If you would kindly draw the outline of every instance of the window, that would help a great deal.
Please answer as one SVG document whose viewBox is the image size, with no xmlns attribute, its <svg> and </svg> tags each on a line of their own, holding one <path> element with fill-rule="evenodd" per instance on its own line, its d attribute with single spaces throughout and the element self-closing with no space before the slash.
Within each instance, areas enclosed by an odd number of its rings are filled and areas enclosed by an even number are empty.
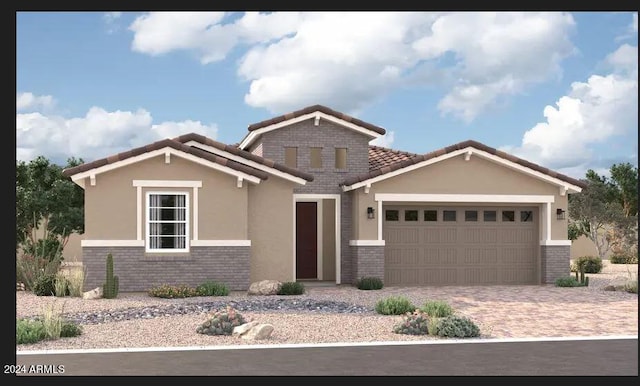
<svg viewBox="0 0 640 386">
<path fill-rule="evenodd" d="M 335 151 L 335 168 L 338 169 L 346 169 L 347 167 L 347 148 L 336 148 Z"/>
<path fill-rule="evenodd" d="M 399 221 L 399 211 L 397 210 L 386 210 L 385 213 L 385 220 L 388 221 Z"/>
<path fill-rule="evenodd" d="M 188 251 L 189 232 L 188 231 L 188 195 L 185 193 L 169 192 L 165 193 L 153 192 L 147 193 L 147 250 L 156 252 L 160 251 L 165 252 L 184 252 Z"/>
<path fill-rule="evenodd" d="M 424 210 L 424 221 L 432 222 L 437 221 L 437 210 Z"/>
<path fill-rule="evenodd" d="M 314 147 L 310 148 L 310 167 L 313 168 L 318 169 L 322 168 L 322 148 L 318 147 Z"/>
<path fill-rule="evenodd" d="M 456 211 L 454 210 L 443 210 L 443 221 L 450 222 L 455 222 L 456 220 Z"/>
<path fill-rule="evenodd" d="M 418 221 L 418 211 L 416 210 L 405 210 L 404 213 L 404 220 L 407 221 Z"/>
<path fill-rule="evenodd" d="M 502 221 L 505 222 L 514 222 L 515 220 L 515 212 L 511 210 L 512 211 L 502 211 Z"/>
<path fill-rule="evenodd" d="M 520 214 L 520 221 L 523 222 L 532 222 L 533 220 L 533 212 L 531 211 L 521 211 Z"/>
<path fill-rule="evenodd" d="M 478 212 L 474 210 L 465 210 L 465 221 L 470 222 L 474 222 L 478 221 Z"/>
<path fill-rule="evenodd" d="M 492 211 L 484 211 L 483 216 L 485 222 L 495 222 L 497 219 L 496 211 L 494 210 L 490 210 Z"/>
<path fill-rule="evenodd" d="M 285 165 L 290 167 L 293 168 L 297 168 L 297 147 L 285 147 Z"/>
</svg>

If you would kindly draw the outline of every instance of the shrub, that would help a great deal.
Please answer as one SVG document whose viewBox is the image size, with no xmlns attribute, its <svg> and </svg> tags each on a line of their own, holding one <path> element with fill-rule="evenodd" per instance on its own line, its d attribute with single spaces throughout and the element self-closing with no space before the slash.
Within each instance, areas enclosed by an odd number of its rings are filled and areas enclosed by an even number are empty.
<svg viewBox="0 0 640 386">
<path fill-rule="evenodd" d="M 584 271 L 584 273 L 598 273 L 602 270 L 603 264 L 601 258 L 594 256 L 581 256 L 574 261 L 577 267 L 577 271 Z"/>
<path fill-rule="evenodd" d="M 70 295 L 69 284 L 68 279 L 62 271 L 60 271 L 55 275 L 54 288 L 56 297 L 62 297 Z"/>
<path fill-rule="evenodd" d="M 577 287 L 584 286 L 584 284 L 580 283 L 575 277 L 571 276 L 567 276 L 565 277 L 561 277 L 555 280 L 555 286 L 560 287 Z"/>
<path fill-rule="evenodd" d="M 22 249 L 25 254 L 35 256 L 46 259 L 48 261 L 63 260 L 63 250 L 61 241 L 53 235 L 48 235 L 44 238 L 36 239 L 27 238 L 22 245 Z"/>
<path fill-rule="evenodd" d="M 38 342 L 45 339 L 46 336 L 42 322 L 38 320 L 16 319 L 16 344 L 29 344 Z"/>
<path fill-rule="evenodd" d="M 43 312 L 43 316 L 42 323 L 47 340 L 48 339 L 54 340 L 60 338 L 61 331 L 63 323 L 62 310 L 58 311 L 55 308 L 55 303 L 44 305 Z"/>
<path fill-rule="evenodd" d="M 281 287 L 277 294 L 280 295 L 299 295 L 304 294 L 305 290 L 304 284 L 300 282 L 284 282 Z"/>
<path fill-rule="evenodd" d="M 638 264 L 638 255 L 630 252 L 631 253 L 619 254 L 610 256 L 610 260 L 609 258 L 611 264 Z"/>
<path fill-rule="evenodd" d="M 16 255 L 16 280 L 25 284 L 25 289 L 28 290 L 33 291 L 36 283 L 42 276 L 51 275 L 55 275 L 60 266 L 60 259 L 49 260 L 40 256 L 36 255 L 22 253 Z"/>
<path fill-rule="evenodd" d="M 356 285 L 358 289 L 363 290 L 378 290 L 383 288 L 383 283 L 381 279 L 377 277 L 362 277 L 357 281 Z"/>
<path fill-rule="evenodd" d="M 428 331 L 429 316 L 424 312 L 420 310 L 416 309 L 411 313 L 407 313 L 403 318 L 402 322 L 394 326 L 393 332 L 398 334 L 419 335 L 424 335 L 428 334 L 429 330 Z"/>
<path fill-rule="evenodd" d="M 638 294 L 638 280 L 628 280 L 630 281 L 626 282 L 624 288 L 626 292 Z"/>
<path fill-rule="evenodd" d="M 451 306 L 445 301 L 433 300 L 428 300 L 421 309 L 424 312 L 428 315 L 432 317 L 437 317 L 437 318 L 449 316 L 449 315 L 453 314 L 453 310 Z"/>
<path fill-rule="evenodd" d="M 198 286 L 196 289 L 198 296 L 226 296 L 229 294 L 229 290 L 225 284 L 212 281 L 206 281 Z"/>
<path fill-rule="evenodd" d="M 443 337 L 461 338 L 472 337 L 476 337 L 480 335 L 480 329 L 473 321 L 468 318 L 455 315 L 451 315 L 440 319 L 436 325 L 436 335 Z"/>
<path fill-rule="evenodd" d="M 67 321 L 64 321 L 61 327 L 60 333 L 60 337 L 73 337 L 80 336 L 82 333 L 82 326 L 79 325 L 75 323 Z"/>
<path fill-rule="evenodd" d="M 33 292 L 38 296 L 51 296 L 55 295 L 55 286 L 56 276 L 51 274 L 41 276 L 36 280 L 33 288 Z"/>
<path fill-rule="evenodd" d="M 209 319 L 195 329 L 197 333 L 209 335 L 231 335 L 235 326 L 239 326 L 247 322 L 241 314 L 228 305 L 225 310 L 217 310 L 209 314 Z"/>
<path fill-rule="evenodd" d="M 68 283 L 69 295 L 73 297 L 82 297 L 83 293 L 84 279 L 85 278 L 84 265 L 82 270 L 70 268 L 67 278 Z"/>
<path fill-rule="evenodd" d="M 148 291 L 149 296 L 164 298 L 182 298 L 198 296 L 198 293 L 196 289 L 185 285 L 165 285 L 167 284 L 153 287 Z"/>
<path fill-rule="evenodd" d="M 380 300 L 376 303 L 375 308 L 376 312 L 380 314 L 387 315 L 402 315 L 411 312 L 415 311 L 416 307 L 412 304 L 410 300 L 405 297 L 401 296 L 396 297 L 392 296 Z"/>
</svg>

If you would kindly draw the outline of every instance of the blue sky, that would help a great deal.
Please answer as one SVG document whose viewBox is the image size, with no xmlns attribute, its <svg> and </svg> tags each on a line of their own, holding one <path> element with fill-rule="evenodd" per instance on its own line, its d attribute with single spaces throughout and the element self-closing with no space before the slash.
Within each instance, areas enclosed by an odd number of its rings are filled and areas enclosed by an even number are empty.
<svg viewBox="0 0 640 386">
<path fill-rule="evenodd" d="M 589 167 L 603 173 L 614 163 L 629 162 L 637 166 L 638 140 L 638 52 L 637 13 L 621 12 L 534 13 L 471 13 L 384 12 L 344 13 L 283 12 L 270 13 L 164 12 L 19 12 L 17 18 L 16 158 L 27 161 L 41 154 L 60 164 L 72 155 L 90 161 L 164 138 L 195 131 L 226 143 L 240 142 L 249 124 L 314 104 L 322 104 L 385 128 L 389 133 L 376 144 L 422 154 L 470 138 L 580 179 Z"/>
</svg>

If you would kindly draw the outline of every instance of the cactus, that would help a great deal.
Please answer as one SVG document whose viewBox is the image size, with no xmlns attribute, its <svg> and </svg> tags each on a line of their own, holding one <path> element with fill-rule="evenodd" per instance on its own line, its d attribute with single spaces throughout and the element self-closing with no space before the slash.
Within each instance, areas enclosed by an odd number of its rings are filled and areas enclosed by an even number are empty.
<svg viewBox="0 0 640 386">
<path fill-rule="evenodd" d="M 117 297 L 119 288 L 119 280 L 118 276 L 114 276 L 113 271 L 113 257 L 111 253 L 107 254 L 106 269 L 106 283 L 103 284 L 103 297 L 111 299 Z"/>
</svg>

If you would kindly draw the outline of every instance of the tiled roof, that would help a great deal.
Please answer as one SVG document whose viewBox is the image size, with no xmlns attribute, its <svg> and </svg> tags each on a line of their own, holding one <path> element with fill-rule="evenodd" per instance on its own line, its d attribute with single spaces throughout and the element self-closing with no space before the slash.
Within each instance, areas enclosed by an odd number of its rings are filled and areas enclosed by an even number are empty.
<svg viewBox="0 0 640 386">
<path fill-rule="evenodd" d="M 252 131 L 274 124 L 298 117 L 307 114 L 319 111 L 370 130 L 376 133 L 384 135 L 387 131 L 385 129 L 380 127 L 331 109 L 322 105 L 313 105 L 302 109 L 278 116 L 273 118 L 249 125 L 248 127 L 248 131 Z"/>
<path fill-rule="evenodd" d="M 194 133 L 189 133 L 172 139 L 176 141 L 182 143 L 193 141 L 219 149 L 235 155 L 275 169 L 283 172 L 306 180 L 307 181 L 313 181 L 313 175 L 301 171 L 275 162 L 269 159 L 261 157 L 244 150 L 239 149 L 236 145 L 228 145 L 214 140 L 202 135 Z"/>
<path fill-rule="evenodd" d="M 377 146 L 369 145 L 369 151 L 368 149 L 369 159 L 369 172 L 383 167 L 388 166 L 407 159 L 417 156 L 417 154 Z"/>
<path fill-rule="evenodd" d="M 109 164 L 112 164 L 123 160 L 167 147 L 182 151 L 201 158 L 259 178 L 265 181 L 268 177 L 268 173 L 242 164 L 226 158 L 218 156 L 200 149 L 186 145 L 178 141 L 171 139 L 165 139 L 140 147 L 136 148 L 107 157 L 73 167 L 63 171 L 63 175 L 70 176 Z"/>
<path fill-rule="evenodd" d="M 347 179 L 340 184 L 342 186 L 348 186 L 382 175 L 437 157 L 459 150 L 469 147 L 475 148 L 497 156 L 528 168 L 572 184 L 583 188 L 587 186 L 584 182 L 554 171 L 483 144 L 472 140 L 468 140 L 450 146 L 421 155 L 418 155 L 400 160 L 394 163 L 389 164 L 377 169 L 370 168 L 370 173 L 355 176 Z M 369 153 L 371 158 L 372 153 L 370 149 Z"/>
</svg>

